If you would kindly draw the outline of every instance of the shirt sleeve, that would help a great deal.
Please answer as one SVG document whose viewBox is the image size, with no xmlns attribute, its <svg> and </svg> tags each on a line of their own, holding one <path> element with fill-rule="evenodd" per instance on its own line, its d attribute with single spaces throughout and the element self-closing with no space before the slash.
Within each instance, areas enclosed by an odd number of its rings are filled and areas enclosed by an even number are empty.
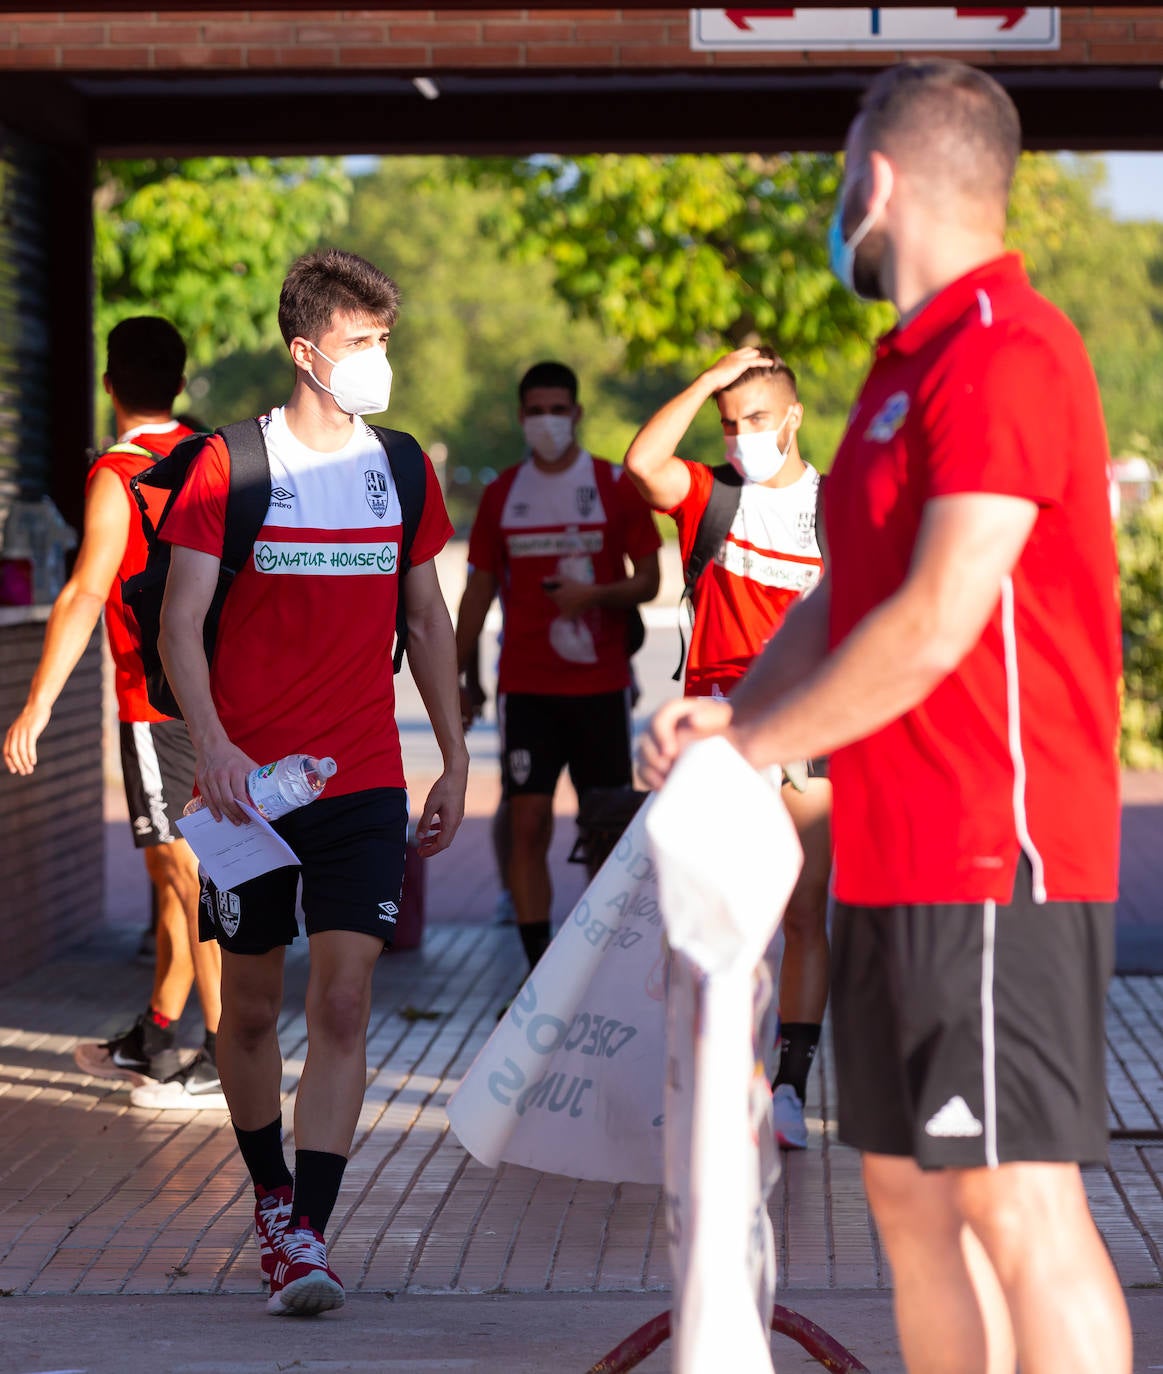
<svg viewBox="0 0 1163 1374">
<path fill-rule="evenodd" d="M 924 410 L 925 491 L 928 498 L 971 493 L 988 493 L 1023 498 L 1045 507 L 1061 503 L 1067 478 L 1066 456 L 1071 452 L 1070 426 L 1074 405 L 1066 369 L 1044 340 L 1021 332 L 1014 332 L 987 351 L 978 346 L 965 360 L 955 359 Z"/>
<path fill-rule="evenodd" d="M 222 558 L 230 477 L 230 457 L 224 440 L 214 435 L 193 460 L 187 477 L 159 531 L 159 537 L 170 543 Z"/>
<path fill-rule="evenodd" d="M 714 478 L 711 468 L 703 463 L 683 460 L 690 475 L 690 484 L 687 494 L 679 504 L 666 513 L 674 519 L 679 540 L 681 558 L 685 566 L 693 550 L 695 536 L 700 520 L 708 505 Z"/>
<path fill-rule="evenodd" d="M 619 466 L 613 469 L 615 489 L 622 512 L 623 542 L 625 554 L 633 561 L 639 560 L 657 551 L 662 544 L 651 510 L 636 487 Z"/>
<path fill-rule="evenodd" d="M 411 565 L 415 566 L 432 559 L 443 549 L 454 532 L 435 471 L 429 457 L 425 452 L 426 484 L 423 508 L 413 541 L 411 555 Z"/>
<path fill-rule="evenodd" d="M 469 542 L 468 561 L 473 569 L 489 573 L 500 580 L 503 570 L 503 544 L 500 528 L 500 506 L 498 480 L 486 487 L 471 530 Z"/>
</svg>

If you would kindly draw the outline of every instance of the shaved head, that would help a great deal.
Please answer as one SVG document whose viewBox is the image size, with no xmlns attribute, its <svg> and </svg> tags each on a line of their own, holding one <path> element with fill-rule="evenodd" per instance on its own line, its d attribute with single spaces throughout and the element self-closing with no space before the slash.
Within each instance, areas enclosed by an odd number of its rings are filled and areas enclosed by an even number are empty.
<svg viewBox="0 0 1163 1374">
<path fill-rule="evenodd" d="M 958 62 L 930 60 L 901 64 L 880 74 L 867 89 L 853 134 L 852 149 L 862 161 L 873 151 L 879 151 L 906 174 L 917 190 L 935 201 L 944 198 L 975 201 L 1004 216 L 1021 142 L 1019 117 L 1012 100 L 996 80 L 976 69 Z"/>
</svg>

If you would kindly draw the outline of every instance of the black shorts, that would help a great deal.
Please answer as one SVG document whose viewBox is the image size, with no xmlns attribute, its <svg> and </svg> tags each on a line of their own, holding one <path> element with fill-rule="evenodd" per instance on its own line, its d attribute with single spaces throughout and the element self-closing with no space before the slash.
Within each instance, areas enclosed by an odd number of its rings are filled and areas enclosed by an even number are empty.
<svg viewBox="0 0 1163 1374">
<path fill-rule="evenodd" d="M 557 696 L 516 693 L 503 694 L 498 702 L 503 796 L 552 795 L 563 767 L 568 767 L 573 787 L 580 794 L 590 788 L 630 786 L 632 779 L 629 690 L 581 696 Z"/>
<path fill-rule="evenodd" d="M 175 823 L 193 794 L 195 775 L 195 754 L 186 724 L 179 719 L 151 723 L 120 723 L 120 749 L 124 783 L 135 847 L 147 848 L 181 839 Z"/>
<path fill-rule="evenodd" d="M 1029 865 L 1022 861 L 1012 902 L 869 907 L 835 903 L 832 943 L 832 1006 L 840 1140 L 862 1151 L 914 1158 L 923 1168 L 969 1168 L 1018 1161 L 1101 1162 L 1108 1152 L 1104 1002 L 1114 963 L 1114 908 L 1110 903 L 1065 902 L 1033 903 Z"/>
<path fill-rule="evenodd" d="M 240 954 L 263 954 L 276 947 L 291 944 L 297 936 L 296 893 L 302 877 L 302 904 L 307 935 L 336 930 L 367 934 L 391 944 L 401 901 L 408 816 L 407 793 L 401 788 L 379 788 L 331 798 L 325 796 L 273 823 L 276 831 L 292 846 L 301 865 L 281 868 L 225 892 L 203 877 L 200 913 L 200 939 L 216 939 L 223 949 Z"/>
</svg>

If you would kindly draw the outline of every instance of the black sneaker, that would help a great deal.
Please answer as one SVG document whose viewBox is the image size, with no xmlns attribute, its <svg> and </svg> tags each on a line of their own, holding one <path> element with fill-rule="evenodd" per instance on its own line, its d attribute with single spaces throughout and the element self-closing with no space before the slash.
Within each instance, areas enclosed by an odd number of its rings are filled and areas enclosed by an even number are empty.
<svg viewBox="0 0 1163 1374">
<path fill-rule="evenodd" d="M 84 1072 L 97 1077 L 127 1080 L 134 1083 L 142 1083 L 170 1075 L 177 1067 L 173 1058 L 174 1031 L 163 1029 L 154 1024 L 146 1011 L 130 1027 L 104 1043 L 81 1042 L 74 1049 L 75 1062 Z"/>
<path fill-rule="evenodd" d="M 163 1081 L 144 1083 L 132 1089 L 130 1099 L 133 1106 L 158 1110 L 227 1110 L 227 1105 L 216 1066 L 203 1048 L 191 1063 Z"/>
</svg>

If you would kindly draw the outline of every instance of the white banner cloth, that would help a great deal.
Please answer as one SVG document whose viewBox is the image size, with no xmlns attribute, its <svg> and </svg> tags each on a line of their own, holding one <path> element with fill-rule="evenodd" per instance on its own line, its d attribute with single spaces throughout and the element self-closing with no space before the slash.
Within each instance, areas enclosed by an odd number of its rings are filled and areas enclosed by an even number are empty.
<svg viewBox="0 0 1163 1374">
<path fill-rule="evenodd" d="M 770 778 L 754 771 L 724 739 L 711 739 L 691 746 L 679 760 L 645 822 L 657 861 L 667 936 L 672 951 L 668 993 L 668 1053 L 665 1106 L 665 1166 L 673 1288 L 671 1325 L 672 1370 L 679 1374 L 728 1369 L 734 1374 L 771 1374 L 770 1323 L 775 1287 L 774 1240 L 765 1202 L 779 1172 L 764 1055 L 772 1040 L 772 978 L 764 958 L 802 866 L 802 850 L 779 794 L 779 770 Z"/>
<path fill-rule="evenodd" d="M 655 867 L 643 828 L 653 797 L 644 804 L 491 1035 L 448 1104 L 449 1121 L 460 1142 L 481 1162 L 493 1168 L 503 1161 L 581 1179 L 659 1184 L 663 1181 L 662 1150 L 663 1075 L 665 1064 L 665 955 Z"/>
</svg>

